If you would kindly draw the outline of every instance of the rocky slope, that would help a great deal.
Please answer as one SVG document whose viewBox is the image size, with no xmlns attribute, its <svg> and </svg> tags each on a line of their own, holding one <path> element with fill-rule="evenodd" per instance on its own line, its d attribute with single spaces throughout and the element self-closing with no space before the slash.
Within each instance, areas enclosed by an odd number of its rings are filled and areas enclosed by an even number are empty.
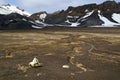
<svg viewBox="0 0 120 80">
<path fill-rule="evenodd" d="M 44 14 L 48 15 L 44 17 L 43 23 L 44 22 L 48 24 L 57 25 L 72 26 L 84 26 L 82 27 L 92 26 L 97 27 L 95 26 L 107 27 L 105 26 L 109 27 L 118 26 L 120 25 L 120 3 L 118 3 L 114 1 L 106 1 L 106 2 L 99 4 L 89 4 L 81 6 L 75 7 L 70 6 L 67 10 L 63 10 L 52 14 L 47 14 L 46 12 L 38 13 L 34 14 L 30 16 L 32 19 L 41 21 L 41 19 L 42 18 L 38 17 Z"/>
</svg>

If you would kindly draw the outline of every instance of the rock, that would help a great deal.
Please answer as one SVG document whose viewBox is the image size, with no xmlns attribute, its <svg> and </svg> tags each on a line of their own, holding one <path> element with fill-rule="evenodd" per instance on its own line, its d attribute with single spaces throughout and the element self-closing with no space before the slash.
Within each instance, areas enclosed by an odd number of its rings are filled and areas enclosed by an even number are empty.
<svg viewBox="0 0 120 80">
<path fill-rule="evenodd" d="M 68 65 L 63 65 L 62 68 L 63 68 L 67 69 L 71 67 Z"/>
<path fill-rule="evenodd" d="M 41 73 L 37 73 L 37 76 L 41 76 L 43 74 Z"/>
<path fill-rule="evenodd" d="M 38 59 L 35 57 L 31 63 L 30 61 L 29 65 L 32 67 L 41 67 L 42 66 L 42 62 L 41 64 Z"/>
</svg>

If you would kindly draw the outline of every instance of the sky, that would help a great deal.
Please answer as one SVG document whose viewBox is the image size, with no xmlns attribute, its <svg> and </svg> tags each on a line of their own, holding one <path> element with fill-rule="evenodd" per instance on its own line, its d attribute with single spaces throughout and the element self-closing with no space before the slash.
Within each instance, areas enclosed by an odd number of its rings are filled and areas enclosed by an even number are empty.
<svg viewBox="0 0 120 80">
<path fill-rule="evenodd" d="M 33 13 L 40 12 L 41 11 L 45 11 L 49 13 L 50 13 L 60 10 L 64 9 L 65 11 L 68 7 L 69 6 L 75 6 L 73 7 L 78 6 L 80 6 L 85 4 L 94 3 L 100 4 L 101 3 L 107 0 L 0 0 L 0 5 L 7 4 L 13 5 L 21 8 L 22 9 L 23 9 L 28 12 L 32 14 Z M 116 2 L 120 2 L 120 0 L 115 0 Z"/>
</svg>

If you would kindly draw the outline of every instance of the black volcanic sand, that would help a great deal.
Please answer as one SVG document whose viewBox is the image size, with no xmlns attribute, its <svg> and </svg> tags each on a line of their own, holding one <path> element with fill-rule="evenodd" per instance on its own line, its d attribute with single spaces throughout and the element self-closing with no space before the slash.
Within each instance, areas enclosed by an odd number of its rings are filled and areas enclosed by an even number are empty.
<svg viewBox="0 0 120 80">
<path fill-rule="evenodd" d="M 84 29 L 82 28 L 80 29 L 55 29 L 51 30 L 45 29 L 45 30 L 15 31 L 0 31 L 0 80 L 120 80 L 120 29 L 118 28 L 108 28 L 103 28 L 97 29 L 99 28 L 94 28 L 90 29 L 88 28 Z M 29 62 L 36 56 L 43 65 L 42 67 L 32 68 L 28 66 Z M 63 65 L 67 65 L 70 67 L 68 68 L 62 68 Z"/>
</svg>

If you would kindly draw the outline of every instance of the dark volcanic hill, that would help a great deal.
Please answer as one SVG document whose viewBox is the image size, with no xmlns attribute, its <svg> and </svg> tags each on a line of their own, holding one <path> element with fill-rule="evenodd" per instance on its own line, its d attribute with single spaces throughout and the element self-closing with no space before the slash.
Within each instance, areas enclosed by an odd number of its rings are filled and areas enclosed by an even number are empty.
<svg viewBox="0 0 120 80">
<path fill-rule="evenodd" d="M 102 26 L 102 27 L 106 26 L 110 27 L 109 26 L 113 27 L 114 26 L 119 26 L 120 24 L 120 3 L 118 3 L 114 1 L 107 1 L 105 2 L 104 2 L 100 4 L 94 4 L 96 3 L 91 4 L 87 4 L 82 6 L 75 7 L 69 6 L 67 10 L 63 10 L 58 12 L 52 13 L 54 14 L 49 14 L 45 12 L 36 13 L 30 16 L 32 19 L 42 21 L 45 23 L 55 25 L 73 26 L 87 26 L 85 27 L 90 26 Z M 41 14 L 43 17 L 43 19 L 40 18 Z M 46 13 L 46 17 L 45 15 Z"/>
</svg>

